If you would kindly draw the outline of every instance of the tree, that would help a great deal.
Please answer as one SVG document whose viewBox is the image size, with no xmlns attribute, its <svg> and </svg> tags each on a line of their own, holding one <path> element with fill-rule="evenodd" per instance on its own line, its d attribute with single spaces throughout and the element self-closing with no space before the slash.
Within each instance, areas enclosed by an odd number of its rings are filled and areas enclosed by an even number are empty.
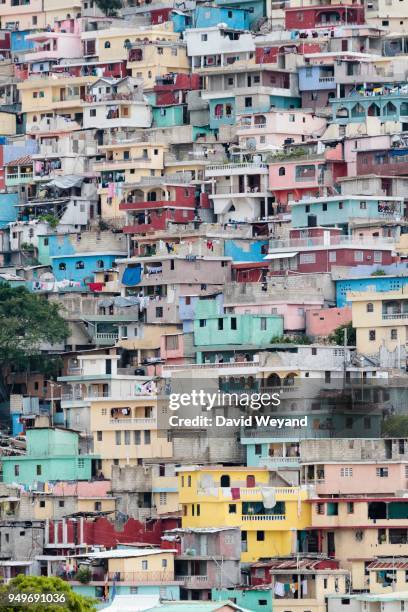
<svg viewBox="0 0 408 612">
<path fill-rule="evenodd" d="M 28 609 L 31 612 L 43 612 L 45 609 L 48 612 L 62 612 L 62 610 L 66 610 L 70 612 L 91 612 L 96 610 L 96 600 L 86 597 L 74 592 L 69 584 L 60 578 L 56 577 L 44 577 L 19 575 L 7 584 L 0 587 L 0 601 L 1 609 L 5 612 L 26 612 Z M 60 603 L 53 603 L 35 602 L 35 595 L 44 597 L 48 594 L 54 594 L 65 600 Z M 33 596 L 34 602 L 22 601 L 21 595 Z M 20 594 L 20 600 L 13 603 L 10 602 L 11 598 Z"/>
<path fill-rule="evenodd" d="M 10 369 L 17 371 L 22 369 L 29 370 L 32 362 L 40 367 L 41 346 L 44 342 L 52 344 L 63 341 L 68 335 L 68 326 L 60 314 L 58 305 L 51 303 L 43 296 L 33 294 L 23 287 L 11 287 L 4 283 L 0 283 L 0 372 L 2 376 L 2 389 L 0 395 L 6 396 L 5 373 Z M 50 369 L 50 356 L 44 356 L 44 367 Z"/>
<path fill-rule="evenodd" d="M 402 415 L 393 415 L 385 419 L 382 424 L 382 437 L 395 437 L 399 438 L 404 437 L 408 437 L 408 416 Z"/>
<path fill-rule="evenodd" d="M 122 2 L 119 0 L 96 0 L 96 3 L 99 9 L 107 16 L 111 16 L 113 17 L 117 15 L 117 11 L 122 7 Z"/>
<path fill-rule="evenodd" d="M 329 342 L 333 344 L 340 345 L 344 345 L 344 330 L 347 329 L 347 346 L 355 346 L 356 342 L 356 330 L 352 326 L 352 322 L 341 325 L 335 329 L 333 333 L 329 337 Z"/>
</svg>

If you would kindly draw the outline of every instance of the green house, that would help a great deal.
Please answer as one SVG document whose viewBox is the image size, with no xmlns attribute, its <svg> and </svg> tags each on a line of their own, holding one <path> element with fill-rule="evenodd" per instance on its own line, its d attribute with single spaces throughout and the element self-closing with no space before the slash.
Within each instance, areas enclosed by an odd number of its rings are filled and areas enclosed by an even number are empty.
<svg viewBox="0 0 408 612">
<path fill-rule="evenodd" d="M 165 128 L 166 127 L 172 127 L 186 124 L 186 108 L 184 104 L 179 105 L 163 106 L 152 106 L 153 122 L 153 127 Z"/>
<path fill-rule="evenodd" d="M 211 594 L 212 601 L 228 600 L 245 609 L 252 612 L 272 612 L 273 608 L 273 598 L 272 589 L 228 589 L 226 588 L 218 589 L 213 588 Z"/>
<path fill-rule="evenodd" d="M 203 300 L 197 304 L 193 326 L 194 338 L 194 343 L 196 351 L 197 363 L 204 361 L 213 361 L 214 354 L 222 355 L 225 360 L 229 360 L 231 351 L 241 351 L 246 352 L 251 356 L 254 351 L 258 352 L 261 347 L 267 347 L 272 344 L 273 339 L 283 334 L 283 319 L 280 315 L 262 314 L 223 314 L 219 304 L 217 300 Z"/>
<path fill-rule="evenodd" d="M 78 450 L 79 434 L 74 431 L 56 427 L 32 428 L 26 431 L 27 449 L 27 454 L 22 456 L 2 457 L 3 477 L 3 482 L 9 484 L 14 482 L 32 487 L 34 482 L 44 482 L 60 480 L 89 480 L 92 475 L 92 462 L 96 457 L 88 455 L 80 455 Z"/>
</svg>

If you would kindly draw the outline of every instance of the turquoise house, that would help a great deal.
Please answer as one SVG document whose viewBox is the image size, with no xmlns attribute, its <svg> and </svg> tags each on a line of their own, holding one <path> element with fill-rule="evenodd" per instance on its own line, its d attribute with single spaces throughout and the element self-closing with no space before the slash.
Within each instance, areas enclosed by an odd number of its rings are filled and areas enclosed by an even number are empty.
<svg viewBox="0 0 408 612">
<path fill-rule="evenodd" d="M 293 202 L 291 206 L 293 227 L 313 227 L 317 226 L 340 227 L 347 233 L 348 227 L 348 219 L 353 218 L 395 220 L 399 220 L 403 212 L 403 199 L 399 197 L 371 196 L 334 196 L 332 197 L 311 198 L 297 202 Z"/>
<path fill-rule="evenodd" d="M 360 95 L 356 93 L 343 98 L 336 98 L 332 100 L 332 121 L 337 124 L 346 125 L 350 123 L 365 122 L 367 117 L 373 116 L 378 118 L 381 122 L 392 121 L 399 121 L 406 123 L 408 116 L 408 93 L 404 90 L 398 90 L 398 92 L 381 95 Z"/>
<path fill-rule="evenodd" d="M 0 229 L 7 227 L 8 223 L 16 221 L 17 217 L 17 206 L 19 202 L 19 196 L 17 192 L 15 193 L 0 193 Z"/>
<path fill-rule="evenodd" d="M 160 595 L 161 598 L 165 600 L 176 601 L 180 599 L 180 586 L 176 585 L 168 585 L 164 584 L 150 585 L 137 584 L 137 587 L 128 584 L 124 585 L 117 583 L 113 586 L 110 587 L 111 601 L 104 603 L 101 607 L 102 609 L 112 603 L 112 601 L 116 595 L 129 595 L 134 594 L 135 588 L 137 588 L 137 595 Z M 102 600 L 105 590 L 104 584 L 96 586 L 87 584 L 72 584 L 72 589 L 78 594 Z"/>
<path fill-rule="evenodd" d="M 197 363 L 219 360 L 220 356 L 227 361 L 236 352 L 246 352 L 249 358 L 262 347 L 266 347 L 271 344 L 273 338 L 280 337 L 283 333 L 283 318 L 278 315 L 226 314 L 220 315 L 217 311 L 219 303 L 215 300 L 205 300 L 197 302 L 193 327 L 194 341 L 196 352 Z"/>
<path fill-rule="evenodd" d="M 236 98 L 233 96 L 223 97 L 218 97 L 209 99 L 210 127 L 216 129 L 223 125 L 235 125 L 236 121 Z M 268 103 L 261 106 L 245 107 L 245 114 L 252 113 L 268 112 L 272 108 L 293 109 L 301 107 L 301 99 L 295 96 L 275 95 L 271 95 Z"/>
<path fill-rule="evenodd" d="M 183 103 L 178 105 L 164 106 L 152 106 L 153 122 L 153 127 L 164 128 L 177 126 L 187 124 L 186 117 L 186 107 Z"/>
<path fill-rule="evenodd" d="M 226 7 L 236 9 L 242 9 L 248 11 L 248 23 L 250 27 L 261 19 L 266 16 L 266 4 L 265 0 L 216 0 L 216 4 L 221 7 Z"/>
<path fill-rule="evenodd" d="M 272 612 L 273 608 L 273 594 L 272 589 L 229 589 L 224 588 L 220 589 L 212 589 L 211 598 L 214 602 L 228 600 L 245 609 L 252 612 Z"/>
<path fill-rule="evenodd" d="M 3 473 L 3 482 L 7 484 L 15 482 L 27 486 L 31 486 L 35 483 L 64 480 L 90 480 L 92 476 L 93 461 L 96 457 L 79 454 L 79 435 L 76 431 L 55 427 L 27 429 L 26 433 L 27 454 L 22 456 L 2 457 Z"/>
</svg>

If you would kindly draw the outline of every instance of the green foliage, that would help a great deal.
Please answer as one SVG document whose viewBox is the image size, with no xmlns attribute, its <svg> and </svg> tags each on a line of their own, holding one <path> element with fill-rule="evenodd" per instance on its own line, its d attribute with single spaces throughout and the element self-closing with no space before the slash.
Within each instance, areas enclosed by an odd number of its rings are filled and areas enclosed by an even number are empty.
<svg viewBox="0 0 408 612">
<path fill-rule="evenodd" d="M 21 250 L 25 251 L 29 251 L 33 252 L 34 250 L 34 245 L 25 242 L 21 244 Z"/>
<path fill-rule="evenodd" d="M 355 346 L 356 342 L 356 330 L 352 326 L 352 322 L 341 325 L 335 329 L 333 333 L 328 338 L 330 343 L 338 345 L 344 345 L 344 329 L 347 329 L 347 346 Z"/>
<path fill-rule="evenodd" d="M 57 577 L 44 577 L 19 575 L 11 580 L 8 584 L 0 587 L 0 602 L 1 610 L 5 612 L 26 612 L 28 609 L 31 612 L 60 612 L 64 611 L 75 612 L 91 612 L 96 610 L 96 600 L 81 595 L 74 592 L 68 583 Z M 10 604 L 8 599 L 9 595 L 26 594 L 46 594 L 48 593 L 57 593 L 64 596 L 65 600 L 64 604 L 50 603 L 46 604 L 42 603 L 18 603 Z"/>
<path fill-rule="evenodd" d="M 282 335 L 284 336 L 276 336 L 271 339 L 271 344 L 291 344 L 304 345 L 308 345 L 312 343 L 312 341 L 309 337 L 304 335 L 290 336 Z"/>
<path fill-rule="evenodd" d="M 89 567 L 81 566 L 78 570 L 75 576 L 75 579 L 83 584 L 86 584 L 90 582 L 91 578 L 91 571 Z"/>
<path fill-rule="evenodd" d="M 408 416 L 404 415 L 395 415 L 386 419 L 382 424 L 382 437 L 408 437 Z"/>
<path fill-rule="evenodd" d="M 54 229 L 58 226 L 59 222 L 59 219 L 54 215 L 49 213 L 39 216 L 39 220 L 45 222 L 47 222 L 52 229 Z"/>
<path fill-rule="evenodd" d="M 379 269 L 371 273 L 371 275 L 372 277 L 385 276 L 386 274 L 384 270 L 383 269 Z"/>
<path fill-rule="evenodd" d="M 119 0 L 96 0 L 96 3 L 99 9 L 107 16 L 116 16 L 118 11 L 122 6 L 122 2 Z"/>
<path fill-rule="evenodd" d="M 17 367 L 26 365 L 28 360 L 41 354 L 41 342 L 55 343 L 63 341 L 68 335 L 68 326 L 59 313 L 59 308 L 57 304 L 51 303 L 42 296 L 33 294 L 23 287 L 11 287 L 4 283 L 0 283 L 0 370 L 7 364 Z"/>
</svg>

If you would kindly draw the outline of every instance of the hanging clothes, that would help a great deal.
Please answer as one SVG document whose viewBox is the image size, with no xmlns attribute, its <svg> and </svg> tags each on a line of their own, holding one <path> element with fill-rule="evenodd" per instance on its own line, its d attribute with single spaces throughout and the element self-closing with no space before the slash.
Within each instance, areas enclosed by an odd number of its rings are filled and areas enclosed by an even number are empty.
<svg viewBox="0 0 408 612">
<path fill-rule="evenodd" d="M 279 582 L 275 582 L 274 589 L 274 594 L 280 596 L 280 597 L 284 597 L 285 593 L 285 586 L 283 583 Z"/>
</svg>

